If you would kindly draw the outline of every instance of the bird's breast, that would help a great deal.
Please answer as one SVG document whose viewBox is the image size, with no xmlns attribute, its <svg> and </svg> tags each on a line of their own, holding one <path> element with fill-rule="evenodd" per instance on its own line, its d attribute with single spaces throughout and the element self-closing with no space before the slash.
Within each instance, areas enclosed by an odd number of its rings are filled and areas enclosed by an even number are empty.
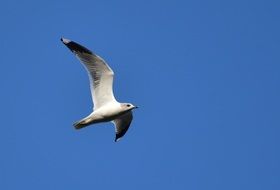
<svg viewBox="0 0 280 190">
<path fill-rule="evenodd" d="M 122 111 L 121 107 L 119 105 L 109 104 L 110 105 L 105 105 L 94 112 L 96 112 L 96 114 L 97 114 L 105 120 L 109 121 L 113 120 L 123 114 Z"/>
</svg>

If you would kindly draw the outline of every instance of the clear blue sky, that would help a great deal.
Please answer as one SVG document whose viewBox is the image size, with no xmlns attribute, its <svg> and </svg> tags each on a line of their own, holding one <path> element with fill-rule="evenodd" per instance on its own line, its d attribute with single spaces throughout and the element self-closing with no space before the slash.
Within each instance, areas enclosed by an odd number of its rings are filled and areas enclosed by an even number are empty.
<svg viewBox="0 0 280 190">
<path fill-rule="evenodd" d="M 1 87 L 0 178 L 0 189 L 7 190 L 27 189 L 34 190 L 120 189 L 125 190 L 161 189 L 192 190 L 280 190 L 280 185 L 280 118 L 280 76 L 280 48 L 279 1 L 240 0 L 230 1 L 215 0 L 211 1 L 201 0 L 150 0 L 132 1 L 126 0 L 72 1 L 59 1 L 55 0 L 41 1 L 30 0 L 24 1 L 9 0 L 1 2 L 0 13 L 1 33 L 0 56 L 1 69 L 0 82 Z M 78 131 L 74 130 L 72 123 L 90 113 L 92 109 L 88 80 L 85 70 L 75 57 L 60 41 L 60 37 L 65 37 L 81 43 L 104 58 L 115 72 L 114 92 L 118 101 L 131 102 L 141 107 L 134 112 L 134 120 L 128 132 L 120 142 L 114 143 L 114 129 L 111 123 L 101 124 Z"/>
</svg>

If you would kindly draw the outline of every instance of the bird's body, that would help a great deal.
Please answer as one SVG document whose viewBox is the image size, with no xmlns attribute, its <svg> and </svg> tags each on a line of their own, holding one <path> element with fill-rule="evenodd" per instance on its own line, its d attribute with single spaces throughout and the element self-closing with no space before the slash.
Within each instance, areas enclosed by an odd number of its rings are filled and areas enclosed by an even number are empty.
<svg viewBox="0 0 280 190">
<path fill-rule="evenodd" d="M 79 121 L 74 124 L 75 128 L 78 129 L 85 127 L 92 124 L 104 122 L 108 122 L 113 120 L 125 113 L 125 110 L 122 109 L 120 103 L 115 103 L 115 102 L 113 103 L 109 103 L 96 110 L 93 111 L 90 115 Z"/>
<path fill-rule="evenodd" d="M 112 121 L 115 125 L 116 136 L 115 141 L 119 140 L 127 131 L 133 118 L 132 114 L 132 110 L 137 107 L 129 103 L 121 103 L 117 102 L 114 96 L 112 88 L 114 72 L 112 70 L 103 59 L 92 52 L 86 48 L 77 43 L 67 39 L 62 38 L 61 40 L 78 58 L 83 64 L 88 72 L 89 77 L 90 81 L 90 85 L 94 108 L 92 113 L 86 117 L 73 124 L 76 129 L 80 129 L 89 125 L 97 123 L 106 122 Z"/>
</svg>

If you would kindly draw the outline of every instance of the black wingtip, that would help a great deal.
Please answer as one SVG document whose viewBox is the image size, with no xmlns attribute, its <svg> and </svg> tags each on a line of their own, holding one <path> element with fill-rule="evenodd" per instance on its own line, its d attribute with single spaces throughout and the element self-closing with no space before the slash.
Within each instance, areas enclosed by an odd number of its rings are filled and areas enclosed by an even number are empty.
<svg viewBox="0 0 280 190">
<path fill-rule="evenodd" d="M 60 40 L 66 45 L 72 42 L 71 40 L 67 39 L 62 37 Z"/>
<path fill-rule="evenodd" d="M 121 138 L 122 136 L 120 134 L 116 134 L 115 138 L 115 142 L 118 142 Z"/>
<path fill-rule="evenodd" d="M 125 134 L 127 130 L 128 129 L 124 130 L 120 133 L 116 133 L 115 140 L 115 142 L 118 142 Z"/>
<path fill-rule="evenodd" d="M 117 142 L 122 138 L 120 137 L 116 137 L 115 140 L 115 142 Z"/>
<path fill-rule="evenodd" d="M 86 48 L 79 44 L 75 42 L 65 38 L 61 38 L 61 41 L 73 52 L 78 52 L 83 53 L 92 54 L 92 52 Z"/>
</svg>

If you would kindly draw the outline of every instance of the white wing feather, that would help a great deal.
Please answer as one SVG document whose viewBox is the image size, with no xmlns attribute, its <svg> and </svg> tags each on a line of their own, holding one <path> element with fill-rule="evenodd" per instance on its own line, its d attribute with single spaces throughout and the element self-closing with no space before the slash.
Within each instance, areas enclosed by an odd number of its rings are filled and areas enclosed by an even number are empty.
<svg viewBox="0 0 280 190">
<path fill-rule="evenodd" d="M 94 106 L 94 110 L 95 110 L 110 102 L 116 102 L 116 100 L 113 93 L 113 81 L 114 73 L 113 71 L 102 58 L 92 52 L 86 48 L 75 42 L 66 39 L 62 39 L 62 41 L 77 57 L 82 63 L 86 69 L 88 73 L 90 82 L 90 87 Z"/>
</svg>

